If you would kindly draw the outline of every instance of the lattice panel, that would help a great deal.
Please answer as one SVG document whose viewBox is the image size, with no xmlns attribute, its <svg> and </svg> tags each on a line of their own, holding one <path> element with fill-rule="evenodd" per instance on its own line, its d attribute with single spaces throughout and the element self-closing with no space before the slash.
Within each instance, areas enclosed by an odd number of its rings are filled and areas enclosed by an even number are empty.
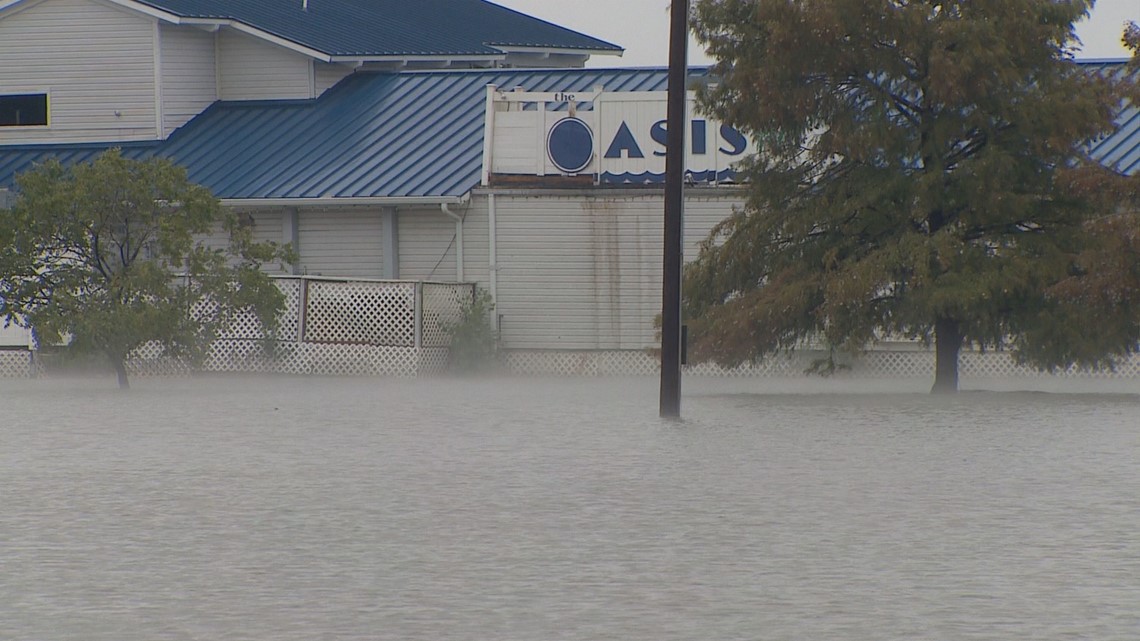
<svg viewBox="0 0 1140 641">
<path fill-rule="evenodd" d="M 596 353 L 586 352 L 526 351 L 507 351 L 504 356 L 509 373 L 524 375 L 559 376 L 596 376 L 598 372 Z"/>
<path fill-rule="evenodd" d="M 163 347 L 157 342 L 147 342 L 132 352 L 125 363 L 128 374 L 132 377 L 171 376 L 183 376 L 188 375 L 194 370 L 188 363 L 165 355 Z"/>
<path fill-rule="evenodd" d="M 852 373 L 859 375 L 868 375 L 874 377 L 899 378 L 933 378 L 935 362 L 933 353 L 928 351 L 875 351 L 862 354 L 853 364 Z"/>
<path fill-rule="evenodd" d="M 451 340 L 447 329 L 459 322 L 464 306 L 473 302 L 474 286 L 466 284 L 423 283 L 421 287 L 423 316 L 421 335 L 421 345 L 425 347 L 446 347 Z"/>
<path fill-rule="evenodd" d="M 1065 378 L 1098 379 L 1121 379 L 1140 378 L 1140 355 L 1135 355 L 1116 364 L 1115 370 L 1100 370 L 1073 368 L 1051 372 L 1043 372 L 1031 367 L 1018 364 L 1011 355 L 1005 352 L 963 352 L 958 359 L 961 377 L 994 378 L 1060 377 Z"/>
<path fill-rule="evenodd" d="M 299 330 L 299 324 L 301 316 L 300 308 L 302 283 L 299 279 L 276 279 L 275 282 L 285 295 L 285 306 L 278 322 L 278 331 L 277 338 L 282 341 L 300 341 Z"/>
<path fill-rule="evenodd" d="M 660 372 L 660 364 L 656 356 L 646 351 L 603 351 L 599 352 L 531 351 L 508 351 L 503 355 L 509 371 L 513 374 L 555 376 L 634 376 L 655 375 Z M 725 368 L 713 363 L 701 363 L 683 367 L 685 375 L 715 377 L 746 377 L 801 376 L 815 358 L 823 356 L 824 352 L 798 352 L 789 356 L 783 355 L 772 357 L 756 363 L 746 364 L 733 368 Z"/>
<path fill-rule="evenodd" d="M 307 281 L 307 303 L 304 324 L 304 340 L 308 342 L 365 344 L 410 347 L 415 346 L 415 283 L 391 283 Z"/>
<path fill-rule="evenodd" d="M 34 367 L 33 352 L 26 350 L 0 350 L 0 378 L 28 378 L 34 376 L 35 372 Z"/>
<path fill-rule="evenodd" d="M 447 371 L 449 356 L 449 350 L 446 348 L 424 348 L 420 350 L 419 358 L 418 375 L 437 375 L 442 374 Z"/>
<path fill-rule="evenodd" d="M 654 375 L 659 373 L 659 362 L 654 355 L 642 351 L 579 352 L 549 351 L 508 351 L 504 355 L 508 369 L 512 374 L 556 376 Z M 842 356 L 837 358 L 851 367 L 835 373 L 839 377 L 898 378 L 932 378 L 934 374 L 934 353 L 926 350 L 870 351 L 854 358 Z M 826 357 L 826 351 L 800 350 L 790 355 L 780 355 L 734 368 L 724 368 L 712 363 L 695 364 L 684 368 L 685 375 L 708 377 L 792 377 L 803 376 L 814 360 Z M 960 374 L 962 378 L 1018 378 L 1051 376 L 1034 369 L 1018 365 L 1007 352 L 963 352 L 960 356 Z M 1052 376 L 1088 378 L 1140 378 L 1140 354 L 1119 364 L 1115 372 L 1073 369 L 1056 372 Z"/>
</svg>

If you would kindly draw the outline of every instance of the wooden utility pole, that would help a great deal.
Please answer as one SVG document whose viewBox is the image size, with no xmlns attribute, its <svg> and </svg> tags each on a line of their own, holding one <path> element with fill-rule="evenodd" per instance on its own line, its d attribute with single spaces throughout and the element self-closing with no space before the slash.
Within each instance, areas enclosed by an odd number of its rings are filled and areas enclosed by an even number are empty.
<svg viewBox="0 0 1140 641">
<path fill-rule="evenodd" d="M 683 226 L 683 202 L 687 89 L 688 0 L 672 0 L 671 10 L 668 78 L 665 198 L 664 207 L 664 236 L 660 416 L 671 418 L 680 417 L 681 379 L 681 294 Z"/>
</svg>

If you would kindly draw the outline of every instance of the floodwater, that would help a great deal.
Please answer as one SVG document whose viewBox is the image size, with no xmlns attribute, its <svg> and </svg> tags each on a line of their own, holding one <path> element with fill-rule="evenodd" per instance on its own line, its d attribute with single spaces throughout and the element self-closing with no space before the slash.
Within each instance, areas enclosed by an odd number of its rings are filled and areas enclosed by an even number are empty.
<svg viewBox="0 0 1140 641">
<path fill-rule="evenodd" d="M 139 381 L 125 394 L 111 380 L 0 381 L 0 639 L 20 641 L 253 640 L 728 640 L 850 641 L 995 639 L 1135 641 L 1140 630 L 1140 381 L 1033 392 L 968 392 L 949 399 L 926 396 L 927 382 L 686 381 L 683 422 L 658 420 L 656 380 L 454 380 L 205 378 Z"/>
</svg>

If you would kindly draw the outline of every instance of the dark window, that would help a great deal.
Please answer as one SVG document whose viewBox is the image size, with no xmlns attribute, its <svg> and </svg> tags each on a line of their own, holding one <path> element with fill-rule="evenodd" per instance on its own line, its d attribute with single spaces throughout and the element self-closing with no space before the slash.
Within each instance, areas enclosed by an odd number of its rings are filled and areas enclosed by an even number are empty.
<svg viewBox="0 0 1140 641">
<path fill-rule="evenodd" d="M 48 126 L 48 98 L 46 94 L 20 94 L 18 95 L 0 95 L 0 127 L 25 126 Z"/>
</svg>

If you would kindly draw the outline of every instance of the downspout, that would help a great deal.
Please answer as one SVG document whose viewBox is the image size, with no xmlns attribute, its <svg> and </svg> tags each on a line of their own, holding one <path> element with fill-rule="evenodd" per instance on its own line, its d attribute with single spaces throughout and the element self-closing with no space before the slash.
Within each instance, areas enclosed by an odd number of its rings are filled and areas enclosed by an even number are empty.
<svg viewBox="0 0 1140 641">
<path fill-rule="evenodd" d="M 455 221 L 456 229 L 456 280 L 460 282 L 464 282 L 464 246 L 463 217 L 451 211 L 447 203 L 440 203 L 441 212 Z"/>
<path fill-rule="evenodd" d="M 497 282 L 497 246 L 496 239 L 497 235 L 496 210 L 496 194 L 492 191 L 488 196 L 489 255 L 489 290 L 492 308 L 495 312 L 492 316 L 491 322 L 493 331 L 498 331 Z"/>
</svg>

